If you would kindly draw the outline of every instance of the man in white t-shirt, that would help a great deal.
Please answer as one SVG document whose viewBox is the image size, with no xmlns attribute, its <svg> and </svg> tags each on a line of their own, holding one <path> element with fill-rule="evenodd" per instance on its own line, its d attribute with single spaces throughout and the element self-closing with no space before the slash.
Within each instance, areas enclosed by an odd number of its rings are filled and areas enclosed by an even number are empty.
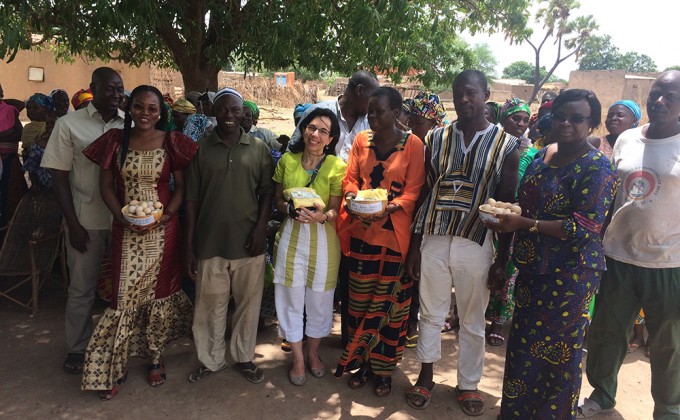
<svg viewBox="0 0 680 420">
<path fill-rule="evenodd" d="M 612 161 L 616 166 L 621 184 L 615 200 L 612 220 L 605 233 L 604 245 L 607 258 L 607 270 L 602 279 L 593 320 L 588 336 L 587 377 L 594 390 L 579 409 L 579 419 L 614 410 L 617 386 L 617 376 L 627 352 L 627 345 L 633 323 L 640 309 L 644 309 L 646 324 L 649 332 L 650 362 L 652 373 L 652 395 L 655 402 L 654 419 L 680 419 L 680 225 L 675 218 L 680 195 L 680 71 L 668 71 L 661 74 L 652 85 L 647 102 L 649 124 L 623 132 L 614 146 Z"/>
</svg>

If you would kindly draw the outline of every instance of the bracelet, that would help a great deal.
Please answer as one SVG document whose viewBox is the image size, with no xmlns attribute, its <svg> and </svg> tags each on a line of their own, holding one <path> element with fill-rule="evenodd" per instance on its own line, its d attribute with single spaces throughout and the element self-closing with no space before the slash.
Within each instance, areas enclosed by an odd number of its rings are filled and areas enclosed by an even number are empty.
<svg viewBox="0 0 680 420">
<path fill-rule="evenodd" d="M 538 233 L 538 228 L 539 220 L 537 219 L 535 219 L 535 222 L 533 226 L 528 229 L 530 233 L 531 232 L 534 233 Z"/>
<path fill-rule="evenodd" d="M 175 216 L 175 212 L 171 211 L 172 210 L 168 210 L 164 212 L 164 214 L 170 216 L 171 218 L 174 214 Z"/>
<path fill-rule="evenodd" d="M 328 214 L 324 213 L 324 214 L 326 217 L 327 218 L 323 221 L 319 223 L 321 224 L 325 224 L 329 219 L 329 218 Z"/>
</svg>

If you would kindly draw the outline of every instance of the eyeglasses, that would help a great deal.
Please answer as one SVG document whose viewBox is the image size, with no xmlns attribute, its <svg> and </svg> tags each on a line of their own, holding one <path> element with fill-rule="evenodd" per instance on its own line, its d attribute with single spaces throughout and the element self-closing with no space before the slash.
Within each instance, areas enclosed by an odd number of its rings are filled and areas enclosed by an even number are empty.
<svg viewBox="0 0 680 420">
<path fill-rule="evenodd" d="M 563 123 L 568 121 L 572 125 L 576 124 L 580 124 L 586 121 L 591 119 L 591 117 L 589 116 L 576 115 L 572 115 L 568 117 L 566 115 L 559 113 L 554 113 L 552 117 L 554 121 L 555 120 Z"/>
<path fill-rule="evenodd" d="M 319 135 L 326 137 L 330 135 L 330 131 L 324 128 L 319 128 L 311 124 L 306 127 L 306 131 L 310 134 L 312 134 L 317 131 L 318 131 Z"/>
</svg>

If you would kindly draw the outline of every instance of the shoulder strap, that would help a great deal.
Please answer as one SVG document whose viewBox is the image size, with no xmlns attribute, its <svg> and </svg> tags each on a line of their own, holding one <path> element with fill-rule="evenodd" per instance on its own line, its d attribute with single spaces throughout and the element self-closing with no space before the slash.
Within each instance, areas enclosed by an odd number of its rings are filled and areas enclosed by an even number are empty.
<svg viewBox="0 0 680 420">
<path fill-rule="evenodd" d="M 317 176 L 319 171 L 325 160 L 327 156 L 326 154 L 317 165 L 313 171 L 312 175 L 309 181 L 305 186 L 305 188 L 308 188 L 314 181 Z"/>
</svg>

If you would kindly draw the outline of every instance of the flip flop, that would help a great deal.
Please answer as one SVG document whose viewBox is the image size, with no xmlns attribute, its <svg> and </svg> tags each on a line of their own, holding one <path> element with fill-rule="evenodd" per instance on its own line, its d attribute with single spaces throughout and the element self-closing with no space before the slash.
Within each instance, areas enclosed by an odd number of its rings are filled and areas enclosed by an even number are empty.
<svg viewBox="0 0 680 420">
<path fill-rule="evenodd" d="M 380 397 L 384 397 L 388 396 L 391 392 L 392 388 L 392 384 L 391 377 L 383 377 L 381 376 L 377 378 L 375 389 L 376 396 Z"/>
<path fill-rule="evenodd" d="M 502 346 L 504 343 L 505 339 L 502 335 L 494 333 L 490 333 L 487 337 L 487 343 L 491 346 Z"/>
<path fill-rule="evenodd" d="M 188 378 L 189 381 L 193 383 L 198 383 L 212 375 L 222 371 L 227 368 L 226 362 L 222 367 L 215 371 L 213 371 L 204 366 L 202 366 L 196 371 L 191 374 Z"/>
<path fill-rule="evenodd" d="M 251 362 L 246 364 L 237 363 L 233 367 L 240 372 L 248 381 L 255 384 L 260 383 L 264 380 L 265 376 L 263 371 L 258 367 Z"/>
<path fill-rule="evenodd" d="M 165 371 L 165 367 L 162 361 L 157 364 L 153 364 L 149 365 L 148 382 L 151 387 L 158 387 L 164 384 L 167 378 Z"/>
<path fill-rule="evenodd" d="M 72 374 L 82 374 L 85 356 L 83 353 L 68 353 L 67 357 L 63 365 L 63 369 L 65 373 Z"/>
<path fill-rule="evenodd" d="M 433 382 L 432 388 L 429 389 L 425 387 L 417 385 L 412 386 L 406 391 L 405 395 L 407 404 L 412 408 L 419 410 L 424 410 L 430 404 L 432 390 L 433 390 L 435 385 Z M 422 405 L 418 405 L 414 404 L 411 398 L 415 396 L 425 399 Z"/>
<path fill-rule="evenodd" d="M 373 376 L 373 372 L 364 368 L 361 368 L 351 376 L 348 384 L 351 389 L 357 389 L 361 388 L 365 385 L 369 378 Z"/>
<path fill-rule="evenodd" d="M 483 414 L 485 409 L 484 402 L 482 395 L 476 390 L 465 391 L 460 389 L 456 385 L 457 400 L 459 401 L 461 409 L 466 415 L 471 416 L 479 416 Z M 471 402 L 478 402 L 482 403 L 482 409 L 479 411 L 473 411 L 468 407 L 464 404 Z"/>
<path fill-rule="evenodd" d="M 405 347 L 408 348 L 416 348 L 418 342 L 419 334 L 415 334 L 411 336 L 406 335 L 406 342 Z"/>
<path fill-rule="evenodd" d="M 108 401 L 116 397 L 119 393 L 121 388 L 121 384 L 127 380 L 127 372 L 124 376 L 116 381 L 112 389 L 99 392 L 100 400 L 104 401 Z"/>
</svg>

